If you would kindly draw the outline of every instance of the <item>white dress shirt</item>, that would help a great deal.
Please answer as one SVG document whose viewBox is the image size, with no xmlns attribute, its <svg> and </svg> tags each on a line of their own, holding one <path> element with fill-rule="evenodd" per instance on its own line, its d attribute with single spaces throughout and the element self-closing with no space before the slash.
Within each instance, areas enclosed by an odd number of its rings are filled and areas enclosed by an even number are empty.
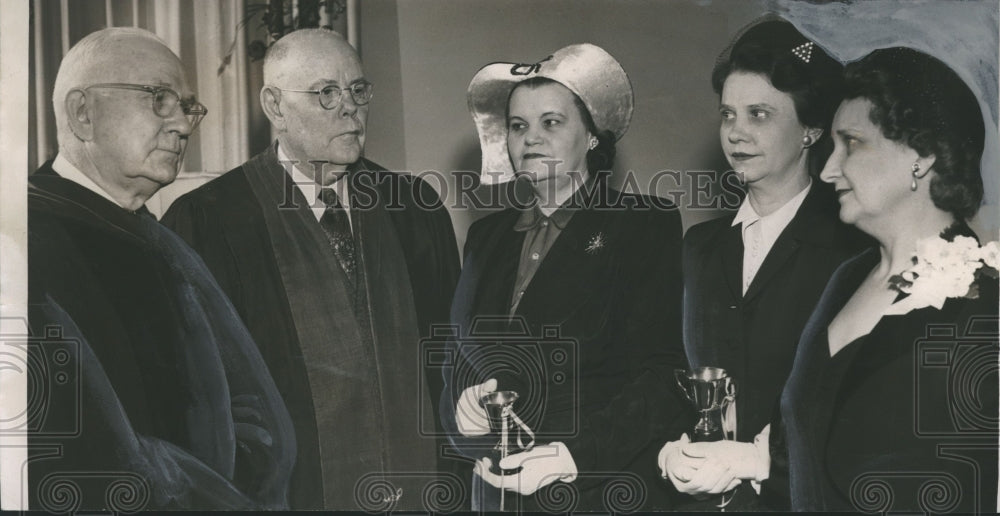
<svg viewBox="0 0 1000 516">
<path fill-rule="evenodd" d="M 743 201 L 731 225 L 742 224 L 743 256 L 743 277 L 742 288 L 744 296 L 761 265 L 777 239 L 794 217 L 801 206 L 812 184 L 811 178 L 809 184 L 781 207 L 763 218 L 757 214 L 750 201 L 750 193 Z"/>
<path fill-rule="evenodd" d="M 70 162 L 64 158 L 61 154 L 57 154 L 53 162 L 52 167 L 53 171 L 63 178 L 78 184 L 97 194 L 124 209 L 124 207 L 107 192 Z"/>
<path fill-rule="evenodd" d="M 321 219 L 326 208 L 325 203 L 318 197 L 323 186 L 300 170 L 298 162 L 290 169 L 290 176 L 293 182 L 310 204 L 310 208 L 317 221 Z M 331 185 L 327 186 L 334 189 L 343 208 L 347 215 L 353 232 L 353 222 L 351 218 L 350 202 L 348 192 L 348 181 L 343 180 L 348 176 L 346 172 Z M 277 157 L 284 167 L 285 162 L 291 161 L 278 144 Z"/>
</svg>

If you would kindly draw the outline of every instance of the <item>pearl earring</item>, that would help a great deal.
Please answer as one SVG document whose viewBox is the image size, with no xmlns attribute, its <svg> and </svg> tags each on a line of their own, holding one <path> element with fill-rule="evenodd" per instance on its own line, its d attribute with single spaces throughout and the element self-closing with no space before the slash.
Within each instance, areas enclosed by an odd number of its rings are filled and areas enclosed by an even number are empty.
<svg viewBox="0 0 1000 516">
<path fill-rule="evenodd" d="M 915 162 L 911 168 L 911 183 L 910 188 L 913 192 L 917 191 L 918 185 L 917 183 L 918 175 L 920 171 L 920 167 L 919 163 Z"/>
<path fill-rule="evenodd" d="M 589 150 L 593 150 L 598 146 L 599 142 L 597 138 L 592 136 L 589 142 Z"/>
<path fill-rule="evenodd" d="M 806 147 L 810 147 L 814 142 L 811 136 L 807 135 L 805 135 L 802 140 L 803 146 Z"/>
</svg>

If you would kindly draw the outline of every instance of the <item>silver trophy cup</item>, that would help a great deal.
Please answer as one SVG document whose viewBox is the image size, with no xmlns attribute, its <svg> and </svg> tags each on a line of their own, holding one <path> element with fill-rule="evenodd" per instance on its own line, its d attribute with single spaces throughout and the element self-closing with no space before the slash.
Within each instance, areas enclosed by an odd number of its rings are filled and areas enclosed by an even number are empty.
<svg viewBox="0 0 1000 516">
<path fill-rule="evenodd" d="M 715 367 L 700 367 L 692 370 L 675 369 L 675 378 L 677 383 L 701 416 L 694 429 L 691 439 L 694 442 L 716 441 L 728 438 L 726 425 L 722 423 L 726 415 L 726 411 L 735 400 L 736 392 L 736 384 L 724 369 Z"/>
<path fill-rule="evenodd" d="M 701 417 L 694 428 L 691 437 L 691 442 L 709 442 L 735 438 L 736 427 L 735 410 L 736 385 L 725 369 L 714 367 L 702 367 L 689 370 L 675 369 L 675 379 L 689 400 L 699 412 Z M 723 512 L 735 496 L 735 490 L 721 494 L 713 504 Z"/>
<path fill-rule="evenodd" d="M 491 455 L 492 463 L 491 472 L 502 476 L 514 474 L 519 472 L 521 468 L 510 470 L 504 470 L 499 467 L 500 460 L 512 454 L 532 449 L 534 442 L 534 434 L 513 411 L 513 406 L 520 396 L 514 391 L 495 391 L 480 398 L 480 403 L 486 411 L 491 432 L 499 434 L 500 438 Z M 505 510 L 505 491 L 501 486 L 500 493 L 500 511 Z M 529 442 L 525 443 L 525 437 L 530 438 Z"/>
<path fill-rule="evenodd" d="M 494 466 L 497 470 L 496 473 L 503 475 L 516 473 L 520 470 L 500 470 L 498 465 L 500 460 L 514 453 L 530 450 L 534 444 L 534 432 L 517 416 L 512 407 L 519 397 L 516 391 L 495 391 L 480 398 L 480 403 L 486 411 L 491 432 L 499 435 L 500 439 L 493 449 L 495 457 Z"/>
</svg>

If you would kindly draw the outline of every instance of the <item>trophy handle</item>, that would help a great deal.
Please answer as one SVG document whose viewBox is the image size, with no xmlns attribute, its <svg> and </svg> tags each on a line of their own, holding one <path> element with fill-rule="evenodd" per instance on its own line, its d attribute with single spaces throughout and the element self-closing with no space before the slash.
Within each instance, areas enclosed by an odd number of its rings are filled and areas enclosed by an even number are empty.
<svg viewBox="0 0 1000 516">
<path fill-rule="evenodd" d="M 688 371 L 681 369 L 674 369 L 675 381 L 690 402 L 694 403 L 694 397 L 688 377 Z"/>
<path fill-rule="evenodd" d="M 721 417 L 724 439 L 731 440 L 736 440 L 737 426 L 736 387 L 736 383 L 731 377 L 727 377 L 725 388 L 726 395 L 721 406 Z"/>
</svg>

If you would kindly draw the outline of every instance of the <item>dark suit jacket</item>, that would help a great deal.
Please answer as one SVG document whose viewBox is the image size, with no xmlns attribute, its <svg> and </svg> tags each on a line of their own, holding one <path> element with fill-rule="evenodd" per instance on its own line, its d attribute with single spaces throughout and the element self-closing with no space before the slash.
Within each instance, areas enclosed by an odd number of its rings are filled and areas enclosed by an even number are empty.
<svg viewBox="0 0 1000 516">
<path fill-rule="evenodd" d="M 856 230 L 838 220 L 839 205 L 827 185 L 815 181 L 796 215 L 777 239 L 744 296 L 742 292 L 742 248 L 741 225 L 731 226 L 734 214 L 693 226 L 688 230 L 684 243 L 684 271 L 685 285 L 684 326 L 685 348 L 692 367 L 712 366 L 725 368 L 737 383 L 738 440 L 748 442 L 768 424 L 791 366 L 799 336 L 833 270 L 860 249 L 865 238 Z"/>
<path fill-rule="evenodd" d="M 779 395 L 791 368 L 800 334 L 832 272 L 845 260 L 870 242 L 867 237 L 838 219 L 839 204 L 829 186 L 815 180 L 799 210 L 773 245 L 744 296 L 742 292 L 742 225 L 731 226 L 735 213 L 691 227 L 684 239 L 684 338 L 686 351 L 692 367 L 712 366 L 725 368 L 737 383 L 737 440 L 748 442 L 768 424 L 776 411 Z M 787 507 L 787 490 L 783 485 L 774 490 L 771 482 L 764 482 L 765 504 Z M 745 487 L 733 505 L 749 507 L 754 504 L 752 492 Z"/>
<path fill-rule="evenodd" d="M 998 367 L 998 292 L 996 279 L 980 278 L 978 299 L 948 299 L 940 310 L 929 306 L 901 315 L 884 316 L 869 333 L 840 350 L 833 360 L 847 360 L 839 367 L 831 367 L 826 329 L 880 258 L 876 247 L 844 264 L 835 274 L 803 333 L 795 365 L 781 399 L 781 421 L 772 423 L 772 434 L 781 437 L 787 447 L 772 448 L 772 471 L 775 476 L 790 476 L 792 509 L 815 511 L 845 510 L 927 512 L 993 512 L 996 508 L 998 482 L 997 459 Z"/>
<path fill-rule="evenodd" d="M 442 406 L 442 419 L 459 451 L 473 459 L 488 455 L 471 440 L 455 433 L 454 403 L 463 389 L 492 377 L 498 378 L 500 390 L 518 390 L 522 398 L 514 408 L 538 434 L 538 443 L 561 441 L 567 445 L 581 474 L 572 487 L 579 495 L 555 502 L 566 490 L 543 489 L 534 495 L 507 504 L 508 509 L 604 510 L 627 507 L 642 494 L 649 502 L 665 488 L 656 468 L 656 453 L 664 442 L 677 436 L 690 415 L 672 385 L 672 369 L 686 364 L 680 337 L 680 218 L 676 210 L 654 209 L 650 198 L 623 194 L 596 184 L 604 199 L 604 208 L 594 205 L 576 212 L 546 255 L 518 306 L 514 323 L 506 323 L 524 234 L 512 229 L 521 212 L 511 208 L 476 221 L 469 231 L 462 273 L 452 309 L 452 318 L 464 338 L 458 351 L 459 366 L 446 381 L 447 386 Z M 622 500 L 603 500 L 601 487 L 616 479 L 635 486 L 636 491 Z M 500 324 L 489 326 L 483 316 L 499 316 Z M 503 339 L 504 332 L 520 337 Z"/>
<path fill-rule="evenodd" d="M 353 202 L 368 204 L 369 216 L 355 205 L 351 212 L 356 238 L 374 240 L 357 217 L 389 217 L 394 247 L 401 248 L 405 264 L 393 275 L 409 279 L 405 291 L 412 291 L 412 306 L 403 306 L 403 296 L 392 302 L 393 292 L 404 292 L 403 285 L 386 284 L 389 264 L 367 255 L 364 262 L 369 285 L 369 301 L 390 298 L 389 306 L 374 307 L 376 319 L 398 321 L 405 312 L 417 311 L 412 340 L 380 341 L 376 346 L 353 341 L 348 335 L 324 334 L 328 346 L 344 349 L 343 363 L 376 362 L 376 369 L 340 371 L 337 375 L 352 392 L 313 392 L 292 307 L 304 299 L 315 299 L 321 311 L 317 318 L 332 318 L 336 313 L 351 312 L 351 306 L 336 306 L 329 295 L 342 273 L 316 275 L 299 291 L 286 290 L 262 205 L 272 201 L 260 199 L 252 186 L 248 162 L 178 199 L 162 219 L 197 249 L 235 305 L 256 340 L 292 415 L 298 438 L 298 459 L 292 481 L 291 506 L 296 509 L 382 507 L 381 494 L 366 502 L 368 494 L 354 495 L 355 483 L 381 467 L 378 462 L 387 460 L 393 469 L 430 478 L 441 467 L 433 461 L 437 449 L 433 437 L 422 438 L 419 431 L 429 425 L 427 432 L 433 435 L 437 396 L 441 389 L 440 370 L 422 374 L 418 340 L 435 323 L 445 323 L 458 271 L 458 254 L 450 218 L 433 188 L 419 178 L 390 172 L 370 161 L 362 160 L 350 168 L 352 174 L 366 174 L 375 186 Z M 326 436 L 343 447 L 338 453 L 359 456 L 363 451 L 374 458 L 350 471 L 324 480 L 314 400 L 337 397 L 354 408 L 338 416 L 344 427 L 334 436 Z M 285 191 L 297 201 L 278 216 L 297 228 L 315 222 L 307 211 L 308 204 L 288 182 Z M 285 174 L 272 148 L 250 162 L 263 164 L 279 183 Z M 421 509 L 421 493 L 408 488 L 402 498 L 406 508 Z M 336 499 L 324 501 L 324 482 L 340 491 Z M 312 239 L 291 243 L 304 252 L 314 248 Z M 433 406 L 420 402 L 421 396 L 434 401 Z"/>
</svg>

